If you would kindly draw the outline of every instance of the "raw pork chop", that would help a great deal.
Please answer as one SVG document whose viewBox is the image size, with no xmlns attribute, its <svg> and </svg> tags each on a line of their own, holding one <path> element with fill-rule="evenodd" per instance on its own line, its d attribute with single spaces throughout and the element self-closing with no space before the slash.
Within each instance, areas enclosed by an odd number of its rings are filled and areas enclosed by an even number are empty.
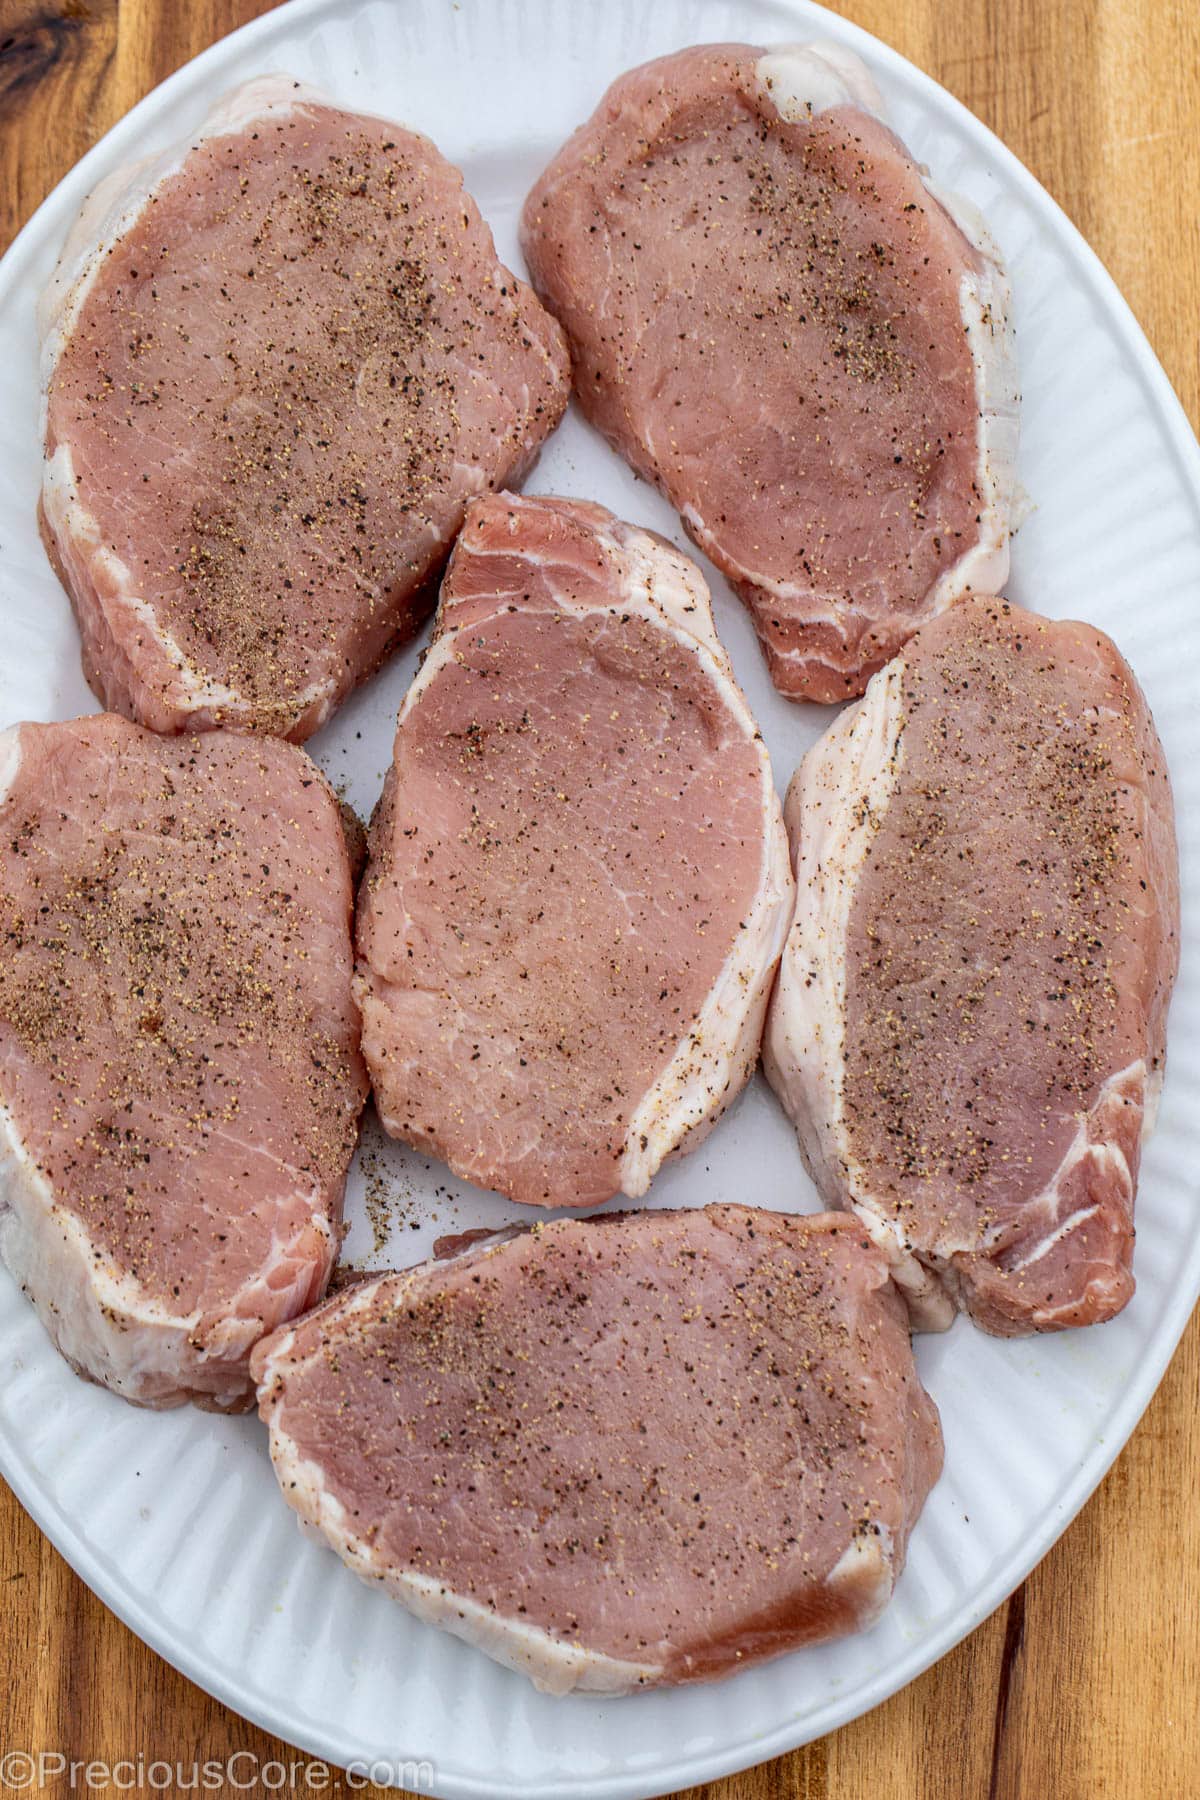
<svg viewBox="0 0 1200 1800">
<path fill-rule="evenodd" d="M 606 1692 L 711 1679 L 804 1644 L 868 1626 L 887 1602 L 903 1565 L 908 1535 L 942 1466 L 939 1417 L 914 1369 L 904 1309 L 866 1232 L 844 1216 L 798 1217 L 734 1206 L 550 1222 L 351 1289 L 258 1347 L 253 1363 L 277 1475 L 287 1500 L 363 1578 L 378 1582 L 420 1617 L 448 1629 L 551 1692 Z"/>
<path fill-rule="evenodd" d="M 248 1355 L 257 1338 L 322 1297 L 337 1247 L 342 1190 L 365 1088 L 351 987 L 351 888 L 337 804 L 322 775 L 299 749 L 225 732 L 165 740 L 109 714 L 56 725 L 21 724 L 0 738 L 0 1252 L 63 1354 L 81 1373 L 144 1405 L 169 1406 L 190 1398 L 217 1408 L 239 1408 L 249 1402 Z"/>
<path fill-rule="evenodd" d="M 1007 314 L 1008 289 L 997 251 L 975 210 L 931 182 L 882 119 L 883 102 L 863 64 L 838 47 L 706 45 L 657 60 L 620 78 L 534 187 L 525 206 L 523 245 L 536 288 L 567 328 L 574 352 L 576 389 L 585 412 L 635 469 L 663 489 L 691 534 L 749 606 L 776 684 L 785 695 L 832 702 L 856 693 L 917 625 L 969 589 L 996 593 L 1006 579 L 1016 433 L 1015 374 Z"/>
<path fill-rule="evenodd" d="M 446 1159 L 460 1175 L 528 1204 L 583 1206 L 644 1191 L 663 1158 L 685 1142 L 690 1149 L 746 1082 L 757 1060 L 766 1001 L 786 930 L 792 891 L 786 840 L 766 750 L 715 633 L 707 590 L 696 567 L 662 541 L 582 502 L 503 495 L 473 503 L 445 580 L 433 645 L 400 713 L 392 768 L 371 831 L 371 859 L 357 917 L 363 1044 L 382 1121 L 390 1132 Z"/>
<path fill-rule="evenodd" d="M 69 240 L 43 306 L 45 409 L 44 537 L 80 620 L 85 675 L 105 704 L 163 732 L 233 723 L 304 739 L 422 618 L 470 494 L 520 479 L 565 407 L 569 371 L 561 330 L 496 257 L 491 236 L 455 170 L 426 138 L 382 120 L 341 111 L 289 79 L 273 76 L 230 94 L 186 145 L 112 176 L 91 197 Z"/>
<path fill-rule="evenodd" d="M 797 909 L 770 1015 L 765 1051 L 769 1077 L 797 1125 L 808 1165 L 827 1202 L 852 1206 L 889 1252 L 924 1324 L 947 1324 L 955 1301 L 987 1330 L 1007 1335 L 1090 1323 L 1116 1314 L 1132 1294 L 1133 1203 L 1141 1143 L 1152 1125 L 1162 1078 L 1167 1007 L 1178 958 L 1178 879 L 1169 781 L 1153 723 L 1134 677 L 1110 641 L 1090 625 L 1049 621 L 1004 602 L 972 599 L 925 626 L 803 760 L 786 807 L 798 875 Z"/>
</svg>

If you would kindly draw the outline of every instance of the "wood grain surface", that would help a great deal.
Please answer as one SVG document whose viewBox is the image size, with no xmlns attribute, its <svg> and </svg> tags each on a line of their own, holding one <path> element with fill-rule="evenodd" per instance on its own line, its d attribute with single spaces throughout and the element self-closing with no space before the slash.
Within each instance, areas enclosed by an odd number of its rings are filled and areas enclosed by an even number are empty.
<svg viewBox="0 0 1200 1800">
<path fill-rule="evenodd" d="M 1200 1793 L 1200 1478 L 1200 1320 L 1194 1321 L 1147 1416 L 1096 1497 L 1022 1588 L 965 1643 L 891 1702 L 830 1738 L 731 1780 L 692 1791 L 687 1800 L 1078 1800 L 1191 1800 Z M 836 8 L 897 48 L 955 93 L 1013 148 L 1083 230 L 1129 299 L 1195 424 L 1200 416 L 1200 11 L 1196 0 L 841 0 Z M 5 1675 L 0 1750 L 60 1751 L 71 1759 L 221 1760 L 237 1751 L 294 1761 L 295 1754 L 207 1697 L 135 1639 L 76 1578 L 0 1483 L 0 1637 Z M 154 85 L 216 38 L 268 8 L 261 0 L 0 0 L 0 249 L 85 149 Z M 335 1771 L 325 1792 L 349 1792 Z M 65 1775 L 44 1791 L 69 1792 Z"/>
</svg>

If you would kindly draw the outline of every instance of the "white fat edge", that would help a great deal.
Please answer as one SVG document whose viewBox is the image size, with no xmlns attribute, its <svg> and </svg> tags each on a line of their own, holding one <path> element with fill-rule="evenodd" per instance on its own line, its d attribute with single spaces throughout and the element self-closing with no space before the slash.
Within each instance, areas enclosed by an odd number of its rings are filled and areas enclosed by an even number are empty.
<svg viewBox="0 0 1200 1800">
<path fill-rule="evenodd" d="M 329 104 L 318 91 L 281 73 L 252 79 L 221 98 L 195 133 L 166 151 L 124 166 L 104 178 L 88 196 L 65 242 L 56 269 L 38 302 L 41 387 L 41 438 L 45 442 L 50 385 L 57 362 L 110 246 L 135 223 L 155 189 L 180 170 L 190 153 L 207 139 L 238 133 L 257 120 L 284 116 L 305 104 Z M 86 567 L 99 562 L 113 582 L 121 605 L 131 610 L 172 667 L 181 689 L 180 710 L 190 713 L 211 709 L 238 710 L 242 697 L 233 689 L 202 674 L 185 656 L 173 634 L 160 624 L 152 609 L 137 595 L 131 570 L 101 538 L 97 520 L 80 500 L 70 447 L 64 443 L 44 462 L 42 500 L 47 523 L 68 561 L 72 550 L 83 553 Z M 322 698 L 325 689 L 318 683 L 298 697 L 298 714 Z M 103 615 L 98 586 L 92 582 L 92 602 Z"/>
<path fill-rule="evenodd" d="M 18 776 L 22 759 L 21 733 L 22 727 L 18 724 L 0 731 L 0 804 L 4 801 L 13 787 Z"/>
<path fill-rule="evenodd" d="M 771 985 L 787 935 L 793 888 L 787 840 L 774 788 L 764 795 L 765 833 L 758 886 L 743 925 L 691 1028 L 680 1040 L 668 1064 L 639 1103 L 631 1121 L 620 1169 L 621 1191 L 631 1199 L 644 1196 L 657 1169 L 671 1153 L 692 1151 L 745 1084 L 756 1064 Z"/>
<path fill-rule="evenodd" d="M 508 1668 L 527 1677 L 541 1691 L 556 1695 L 577 1692 L 615 1695 L 653 1684 L 662 1677 L 661 1665 L 638 1664 L 568 1644 L 536 1626 L 501 1615 L 419 1571 L 393 1566 L 355 1534 L 346 1506 L 332 1490 L 320 1465 L 304 1455 L 279 1419 L 289 1366 L 304 1366 L 320 1356 L 320 1349 L 297 1359 L 295 1330 L 284 1332 L 265 1360 L 258 1384 L 260 1410 L 268 1428 L 270 1456 L 281 1492 L 297 1515 L 302 1533 L 329 1546 L 352 1572 L 372 1587 L 380 1587 L 421 1621 L 449 1632 Z M 443 1265 L 428 1263 L 351 1289 L 340 1304 L 342 1318 L 370 1310 L 381 1287 L 395 1288 L 390 1300 L 395 1305 L 415 1278 L 437 1273 Z M 446 1266 L 498 1247 L 496 1240 L 489 1238 L 444 1261 Z"/>
<path fill-rule="evenodd" d="M 108 250 L 136 221 L 156 188 L 180 171 L 188 157 L 201 143 L 216 137 L 237 134 L 258 120 L 284 116 L 304 105 L 331 105 L 319 91 L 283 73 L 256 77 L 221 96 L 196 131 L 162 151 L 123 165 L 103 177 L 87 197 L 68 234 L 51 280 L 39 299 L 37 319 L 41 348 L 43 409 L 50 376 Z"/>
<path fill-rule="evenodd" d="M 964 271 L 959 288 L 959 308 L 974 368 L 977 421 L 976 432 L 977 484 L 981 500 L 977 541 L 939 579 L 927 600 L 925 617 L 941 612 L 965 593 L 1001 594 L 1010 572 L 1009 536 L 1028 511 L 1028 500 L 1020 486 L 1017 470 L 1020 398 L 1010 286 L 1000 253 L 982 216 L 973 204 L 924 175 L 925 186 L 935 201 L 941 205 L 980 258 L 980 269 Z"/>
<path fill-rule="evenodd" d="M 1142 1125 L 1141 1142 L 1143 1147 L 1153 1134 L 1157 1125 L 1164 1084 L 1164 1071 L 1160 1061 L 1159 1066 L 1147 1072 L 1145 1077 L 1143 1121 Z"/>
<path fill-rule="evenodd" d="M 867 1530 L 854 1536 L 826 1578 L 831 1583 L 851 1576 L 856 1568 L 881 1560 L 891 1567 L 895 1559 L 893 1534 L 889 1526 L 881 1521 L 872 1520 Z"/>
<path fill-rule="evenodd" d="M 118 636 L 109 617 L 109 608 L 92 574 L 93 569 L 102 569 L 114 592 L 116 606 L 135 615 L 144 637 L 154 643 L 169 666 L 176 686 L 172 704 L 180 711 L 189 714 L 211 711 L 237 716 L 244 705 L 240 692 L 202 672 L 190 661 L 172 631 L 161 623 L 154 609 L 136 592 L 132 570 L 103 539 L 97 519 L 80 501 L 70 446 L 63 442 L 43 465 L 42 507 L 65 562 L 81 558 L 89 590 L 88 599 L 114 637 Z M 318 702 L 323 702 L 314 731 L 334 708 L 324 683 L 315 682 L 299 692 L 295 704 L 297 718 Z"/>
<path fill-rule="evenodd" d="M 118 605 L 134 615 L 146 637 L 155 643 L 171 669 L 179 690 L 178 704 L 183 711 L 236 708 L 240 703 L 238 691 L 199 672 L 188 659 L 172 632 L 160 623 L 153 608 L 135 591 L 132 570 L 103 539 L 97 519 L 80 501 L 70 446 L 62 442 L 44 464 L 42 502 L 46 520 L 65 556 L 81 556 L 88 576 L 92 603 L 112 632 L 112 623 L 91 572 L 95 566 L 103 570 L 115 593 Z"/>
<path fill-rule="evenodd" d="M 755 69 L 756 78 L 783 120 L 793 124 L 840 105 L 855 105 L 883 120 L 886 116 L 884 99 L 864 61 L 834 41 L 820 40 L 805 44 L 791 43 L 771 46 L 760 58 Z"/>
<path fill-rule="evenodd" d="M 1001 592 L 1009 574 L 1009 533 L 1029 506 L 1017 480 L 1016 461 L 1019 419 L 1019 388 L 1011 312 L 1011 292 L 1002 254 L 979 209 L 972 202 L 936 181 L 921 167 L 923 184 L 978 256 L 981 269 L 965 271 L 959 286 L 959 307 L 974 367 L 977 416 L 977 481 L 981 497 L 979 534 L 975 544 L 938 579 L 922 610 L 923 618 L 938 614 L 967 591 L 992 595 Z M 838 45 L 820 44 L 776 46 L 760 59 L 755 73 L 782 118 L 794 124 L 839 104 L 856 105 L 887 124 L 886 105 L 864 63 Z M 789 584 L 776 584 L 749 577 L 787 599 Z"/>
<path fill-rule="evenodd" d="M 613 1696 L 657 1685 L 664 1675 L 662 1664 L 638 1663 L 568 1643 L 534 1626 L 502 1615 L 416 1571 L 384 1578 L 384 1586 L 421 1619 L 453 1634 L 509 1669 L 526 1676 L 537 1690 L 557 1697 L 570 1693 Z"/>
<path fill-rule="evenodd" d="M 850 1201 L 850 1206 L 874 1244 L 886 1258 L 892 1279 L 903 1294 L 912 1328 L 932 1332 L 946 1331 L 954 1321 L 957 1308 L 940 1270 L 935 1273 L 915 1255 L 895 1220 L 887 1214 L 869 1194 L 859 1190 Z"/>
<path fill-rule="evenodd" d="M 650 596 L 677 636 L 683 632 L 711 655 L 719 692 L 747 738 L 758 744 L 763 821 L 759 877 L 747 915 L 695 1022 L 679 1041 L 670 1061 L 641 1101 L 630 1123 L 621 1164 L 621 1189 L 630 1199 L 644 1195 L 657 1168 L 672 1152 L 695 1149 L 702 1136 L 741 1089 L 755 1065 L 769 991 L 787 933 L 793 889 L 789 851 L 769 756 L 716 631 L 708 587 L 693 561 L 636 528 L 622 527 L 618 536 L 629 560 L 633 591 Z"/>
<path fill-rule="evenodd" d="M 719 665 L 726 685 L 733 690 L 753 733 L 758 727 L 749 713 L 725 649 L 717 633 L 709 588 L 696 562 L 669 543 L 636 526 L 614 519 L 614 528 L 598 531 L 617 561 L 624 560 L 628 566 L 628 580 L 636 595 L 647 598 L 682 642 L 691 639 L 706 648 Z"/>
<path fill-rule="evenodd" d="M 826 1588 L 851 1590 L 864 1605 L 855 1629 L 865 1629 L 882 1614 L 892 1595 L 896 1580 L 894 1542 L 890 1529 L 882 1523 L 873 1523 L 870 1531 L 853 1537 L 825 1579 Z"/>
<path fill-rule="evenodd" d="M 631 1120 L 620 1166 L 620 1191 L 632 1199 L 643 1195 L 664 1159 L 684 1145 L 692 1150 L 745 1083 L 753 1067 L 770 985 L 786 936 L 793 890 L 789 851 L 768 751 L 716 631 L 708 587 L 698 567 L 674 547 L 615 518 L 610 526 L 597 523 L 592 528 L 625 577 L 619 602 L 589 604 L 556 595 L 560 608 L 581 617 L 590 613 L 632 615 L 646 620 L 695 655 L 745 737 L 757 746 L 762 807 L 762 852 L 758 883 L 745 920 L 699 1015 L 679 1040 L 666 1067 L 642 1099 Z M 432 646 L 400 710 L 398 729 L 456 651 L 457 629 L 443 604 L 439 609 Z M 513 506 L 537 505 L 540 496 Z"/>
<path fill-rule="evenodd" d="M 873 677 L 862 700 L 844 711 L 801 761 L 789 787 L 785 812 L 795 859 L 796 901 L 769 1016 L 764 1049 L 768 1077 L 798 1129 L 812 1176 L 827 1198 L 844 1206 L 850 1197 L 843 1106 L 847 934 L 855 889 L 875 833 L 875 821 L 883 816 L 899 778 L 904 753 L 903 658 L 897 657 Z"/>
<path fill-rule="evenodd" d="M 730 660 L 717 634 L 709 590 L 697 565 L 675 547 L 613 517 L 611 529 L 590 519 L 587 523 L 617 562 L 629 565 L 633 590 L 616 602 L 591 604 L 556 595 L 560 609 L 582 617 L 591 612 L 633 614 L 665 630 L 686 648 L 706 650 L 713 677 L 734 709 L 755 735 L 759 731 L 733 674 Z M 434 622 L 430 646 L 400 708 L 397 723 L 402 724 L 446 665 L 453 660 L 458 630 L 454 604 L 447 606 L 443 588 Z M 517 532 L 516 517 L 524 510 L 536 510 L 556 499 L 552 496 L 525 496 L 506 493 L 500 496 L 515 516 L 510 531 Z M 486 558 L 490 553 L 460 542 L 458 554 Z M 505 554 L 522 554 L 509 546 Z"/>
<path fill-rule="evenodd" d="M 942 1329 L 952 1321 L 954 1309 L 934 1276 L 919 1262 L 884 1208 L 872 1199 L 864 1172 L 850 1153 L 844 1110 L 845 1032 L 849 922 L 855 890 L 880 820 L 900 779 L 904 753 L 903 656 L 896 657 L 873 677 L 862 700 L 846 709 L 802 761 L 789 788 L 785 813 L 795 854 L 796 903 L 769 1012 L 764 1043 L 764 1072 L 796 1128 L 807 1167 L 828 1203 L 853 1210 L 886 1258 L 915 1318 L 927 1329 Z"/>
<path fill-rule="evenodd" d="M 244 1362 L 263 1328 L 254 1317 L 239 1317 L 231 1310 L 208 1334 L 203 1350 L 190 1341 L 203 1319 L 202 1309 L 176 1315 L 146 1291 L 141 1283 L 106 1260 L 76 1215 L 56 1202 L 52 1188 L 24 1144 L 10 1108 L 0 1100 L 0 1258 L 26 1294 L 56 1347 L 73 1366 L 127 1399 L 150 1405 L 174 1405 L 200 1392 L 220 1402 L 241 1403 L 249 1389 L 245 1371 L 231 1371 L 218 1387 L 188 1380 L 227 1363 Z M 268 1287 L 275 1262 L 286 1260 L 290 1245 L 275 1241 L 271 1255 L 254 1277 L 254 1285 Z M 331 1225 L 322 1215 L 307 1221 L 325 1237 L 331 1263 L 337 1246 Z M 18 726 L 0 736 L 0 750 L 21 731 Z"/>
<path fill-rule="evenodd" d="M 167 1405 L 187 1397 L 179 1378 L 193 1357 L 187 1342 L 201 1315 L 175 1316 L 146 1294 L 138 1282 L 108 1266 L 76 1216 L 56 1205 L 49 1185 L 24 1146 L 9 1108 L 0 1103 L 0 1257 L 31 1301 L 54 1344 L 73 1366 L 126 1398 Z"/>
<path fill-rule="evenodd" d="M 662 1666 L 630 1662 L 566 1643 L 540 1628 L 502 1614 L 416 1570 L 391 1565 L 352 1531 L 347 1511 L 326 1483 L 321 1468 L 302 1456 L 290 1435 L 273 1417 L 269 1422 L 271 1459 L 282 1491 L 306 1536 L 316 1534 L 362 1582 L 381 1588 L 422 1622 L 442 1629 L 511 1670 L 528 1678 L 538 1690 L 557 1696 L 573 1692 L 615 1695 L 655 1684 L 662 1676 Z"/>
</svg>

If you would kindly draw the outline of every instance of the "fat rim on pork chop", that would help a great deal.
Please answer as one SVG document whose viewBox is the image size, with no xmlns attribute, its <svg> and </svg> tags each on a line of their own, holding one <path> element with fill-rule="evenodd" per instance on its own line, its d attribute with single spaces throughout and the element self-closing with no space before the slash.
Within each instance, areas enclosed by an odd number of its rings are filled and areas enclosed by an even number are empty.
<svg viewBox="0 0 1200 1800">
<path fill-rule="evenodd" d="M 793 893 L 785 834 L 767 751 L 715 632 L 707 590 L 696 566 L 663 541 L 579 500 L 503 495 L 473 502 L 444 583 L 434 640 L 399 714 L 392 767 L 374 820 L 357 924 L 363 1047 L 386 1129 L 449 1162 L 456 1173 L 526 1204 L 584 1206 L 643 1193 L 666 1155 L 694 1147 L 752 1074 Z"/>
<path fill-rule="evenodd" d="M 1169 779 L 1153 721 L 1134 676 L 1110 640 L 1092 625 L 1046 619 L 1005 601 L 968 599 L 922 628 L 806 756 L 791 784 L 786 810 L 797 875 L 797 909 L 771 1006 L 763 1054 L 768 1076 L 796 1126 L 809 1169 L 827 1203 L 851 1206 L 890 1253 L 920 1324 L 946 1326 L 957 1304 L 987 1330 L 1004 1336 L 1088 1324 L 1114 1316 L 1132 1295 L 1133 1210 L 1141 1146 L 1153 1125 L 1163 1075 L 1167 1010 L 1179 954 L 1178 870 Z"/>
<path fill-rule="evenodd" d="M 718 1678 L 790 1650 L 870 1625 L 886 1605 L 903 1565 L 909 1534 L 943 1463 L 939 1417 L 913 1365 L 906 1315 L 881 1252 L 846 1214 L 803 1217 L 738 1206 L 556 1220 L 468 1245 L 447 1259 L 364 1280 L 258 1346 L 252 1362 L 276 1474 L 289 1505 L 363 1578 L 552 1693 L 609 1693 Z"/>
<path fill-rule="evenodd" d="M 527 287 L 498 262 L 490 233 L 456 170 L 427 138 L 389 121 L 340 109 L 287 76 L 257 79 L 225 97 L 186 144 L 110 175 L 88 199 L 41 304 L 44 473 L 40 512 L 46 547 L 77 612 L 86 678 L 104 704 L 160 731 L 246 726 L 301 740 L 320 727 L 350 690 L 421 624 L 470 495 L 521 481 L 565 408 L 570 378 L 564 336 Z"/>
<path fill-rule="evenodd" d="M 568 330 L 577 396 L 587 416 L 639 473 L 657 484 L 750 610 L 775 684 L 786 696 L 836 702 L 856 694 L 917 625 L 967 592 L 997 593 L 1005 583 L 1014 498 L 1018 400 L 1006 273 L 980 214 L 921 170 L 885 122 L 883 102 L 865 65 L 837 45 L 716 45 L 685 49 L 622 75 L 532 188 L 523 214 L 522 244 L 536 289 Z"/>
<path fill-rule="evenodd" d="M 251 1403 L 247 1358 L 258 1337 L 322 1298 L 339 1245 L 342 1193 L 366 1088 L 351 988 L 351 880 L 337 803 L 325 779 L 303 751 L 276 740 L 217 731 L 165 739 L 110 714 L 63 723 L 18 725 L 0 738 L 0 1254 L 75 1370 L 134 1402 L 162 1408 L 187 1400 L 236 1411 Z"/>
</svg>

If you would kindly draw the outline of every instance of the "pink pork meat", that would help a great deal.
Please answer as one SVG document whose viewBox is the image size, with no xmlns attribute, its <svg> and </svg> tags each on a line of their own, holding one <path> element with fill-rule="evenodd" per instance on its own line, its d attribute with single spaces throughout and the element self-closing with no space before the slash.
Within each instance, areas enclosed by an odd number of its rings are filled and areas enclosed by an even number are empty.
<svg viewBox="0 0 1200 1800">
<path fill-rule="evenodd" d="M 884 122 L 882 100 L 863 64 L 835 45 L 759 47 L 708 44 L 662 58 L 620 77 L 534 186 L 524 209 L 523 246 L 535 286 L 571 338 L 578 398 L 589 418 L 638 472 L 661 487 L 693 537 L 748 604 L 776 685 L 789 697 L 835 702 L 856 694 L 918 624 L 967 591 L 997 593 L 1007 576 L 1018 412 L 1006 276 L 983 221 L 969 204 L 939 187 Z"/>
<path fill-rule="evenodd" d="M 231 93 L 182 147 L 115 173 L 92 195 L 70 237 L 42 305 L 45 463 L 41 508 L 44 538 L 79 618 L 85 675 L 104 704 L 162 732 L 232 724 L 303 740 L 424 618 L 469 496 L 520 479 L 565 408 L 570 375 L 561 329 L 497 258 L 490 233 L 455 170 L 428 139 L 388 121 L 344 111 L 285 77 L 269 77 Z"/>
<path fill-rule="evenodd" d="M 803 1645 L 869 1626 L 887 1603 L 903 1565 L 908 1537 L 943 1463 L 939 1417 L 914 1368 L 904 1308 L 866 1231 L 846 1216 L 795 1217 L 739 1206 L 556 1221 L 465 1248 L 452 1258 L 358 1284 L 259 1346 L 253 1364 L 276 1472 L 288 1504 L 366 1581 L 550 1691 L 609 1692 L 714 1679 Z"/>
<path fill-rule="evenodd" d="M 708 593 L 696 567 L 662 541 L 580 501 L 504 495 L 473 503 L 446 578 L 432 647 L 399 715 L 392 768 L 370 832 L 370 864 L 359 901 L 358 940 L 363 1042 L 381 1118 L 388 1131 L 447 1160 L 458 1174 L 527 1204 L 589 1206 L 619 1193 L 641 1196 L 665 1155 L 694 1146 L 752 1073 L 792 896 L 786 841 L 767 752 L 713 628 Z"/>
<path fill-rule="evenodd" d="M 80 1373 L 145 1406 L 169 1406 L 188 1400 L 235 1410 L 249 1403 L 248 1354 L 259 1337 L 321 1298 L 336 1254 L 343 1186 L 366 1088 L 351 988 L 351 884 L 336 800 L 305 753 L 277 741 L 222 732 L 165 740 L 110 714 L 59 724 L 18 726 L 0 736 L 0 1249 L 60 1350 Z"/>
</svg>

